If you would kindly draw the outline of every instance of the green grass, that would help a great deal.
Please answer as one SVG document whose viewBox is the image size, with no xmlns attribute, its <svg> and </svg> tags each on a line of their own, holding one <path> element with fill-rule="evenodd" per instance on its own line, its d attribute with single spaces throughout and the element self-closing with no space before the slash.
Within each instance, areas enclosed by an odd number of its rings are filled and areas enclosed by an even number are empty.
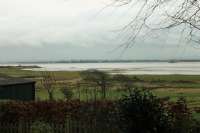
<svg viewBox="0 0 200 133">
<path fill-rule="evenodd" d="M 194 113 L 192 114 L 195 119 L 199 121 L 200 121 L 200 113 Z"/>
<path fill-rule="evenodd" d="M 139 87 L 143 87 L 152 89 L 153 93 L 157 96 L 160 97 L 170 97 L 171 102 L 172 101 L 176 101 L 178 97 L 183 96 L 186 98 L 191 108 L 196 107 L 200 107 L 200 75 L 133 75 L 132 78 L 135 79 L 134 84 Z M 0 66 L 0 76 L 21 77 L 25 78 L 29 78 L 37 81 L 37 87 L 36 95 L 37 99 L 43 100 L 47 100 L 48 98 L 48 94 L 45 90 L 41 89 L 40 83 L 39 81 L 42 75 L 42 73 L 38 71 L 34 71 L 22 70 L 23 67 L 19 68 L 20 67 L 11 67 L 1 68 Z M 80 79 L 80 72 L 58 71 L 53 72 L 53 73 L 58 81 L 60 83 L 64 83 L 69 81 L 71 82 L 75 82 L 75 81 Z M 73 99 L 79 98 L 79 96 L 81 100 L 89 100 L 95 97 L 98 98 L 96 99 L 101 98 L 101 94 L 98 90 L 94 96 L 94 90 L 90 89 L 81 89 L 80 93 L 80 97 L 79 95 L 79 91 L 77 89 L 73 89 L 74 95 Z M 107 93 L 107 98 L 110 99 L 117 99 L 123 96 L 126 92 L 114 89 L 110 89 Z M 58 86 L 57 88 L 54 92 L 54 98 L 57 99 L 64 99 L 64 96 L 60 90 Z M 200 119 L 200 114 L 198 113 L 194 113 L 194 116 L 199 119 Z"/>
<path fill-rule="evenodd" d="M 24 70 L 14 67 L 10 67 L 6 68 L 0 68 L 0 76 L 6 76 L 15 77 L 30 78 L 36 79 L 41 77 L 42 76 L 42 72 L 40 71 L 34 71 Z M 75 79 L 80 78 L 79 72 L 62 71 L 61 71 L 54 71 L 56 72 L 51 72 L 55 75 L 56 79 L 61 80 L 71 80 Z"/>
<path fill-rule="evenodd" d="M 182 96 L 185 97 L 188 102 L 189 106 L 194 107 L 200 107 L 200 89 L 177 89 L 169 88 L 171 89 L 164 88 L 166 89 L 157 89 L 153 90 L 153 92 L 156 96 L 161 97 L 171 97 L 169 98 L 173 101 L 177 101 L 175 100 L 179 99 L 177 98 Z"/>
<path fill-rule="evenodd" d="M 75 88 L 71 91 L 73 91 L 73 99 L 87 100 L 102 99 L 102 94 L 100 90 L 98 89 L 95 90 L 94 88 L 80 88 L 80 90 L 79 90 Z M 111 99 L 115 100 L 118 99 L 127 94 L 127 92 L 120 90 L 113 90 L 111 89 L 106 92 L 106 97 L 107 99 Z M 42 89 L 36 91 L 36 97 L 40 100 L 48 100 L 48 94 L 46 90 Z M 60 89 L 55 89 L 53 95 L 56 100 L 63 100 L 65 98 L 63 94 Z"/>
<path fill-rule="evenodd" d="M 134 75 L 137 77 L 142 80 L 149 81 L 158 81 L 158 80 L 171 82 L 174 81 L 200 81 L 200 75 Z"/>
<path fill-rule="evenodd" d="M 199 92 L 200 86 L 200 75 L 135 75 L 130 77 L 137 77 L 135 78 L 140 80 L 134 82 L 138 87 L 153 88 L 151 89 L 156 88 L 154 91 L 155 94 L 160 97 L 164 97 L 168 96 L 172 98 L 174 100 L 181 95 L 187 97 L 189 101 L 200 101 L 200 90 Z M 41 78 L 42 74 L 40 71 L 36 71 L 22 70 L 23 67 L 6 67 L 4 68 L 0 68 L 0 75 L 3 76 L 20 77 L 33 79 L 37 81 Z M 52 72 L 60 83 L 64 83 L 67 81 L 75 81 L 80 78 L 80 72 L 59 71 Z M 45 91 L 41 90 L 36 93 L 41 99 L 45 99 L 47 98 L 46 94 L 47 95 Z M 118 92 L 112 91 L 108 94 L 114 97 L 116 97 L 121 94 L 117 94 L 123 92 Z M 59 99 L 63 97 L 59 90 L 55 90 L 55 96 L 59 98 Z M 40 82 L 38 82 L 37 85 L 40 86 Z"/>
</svg>

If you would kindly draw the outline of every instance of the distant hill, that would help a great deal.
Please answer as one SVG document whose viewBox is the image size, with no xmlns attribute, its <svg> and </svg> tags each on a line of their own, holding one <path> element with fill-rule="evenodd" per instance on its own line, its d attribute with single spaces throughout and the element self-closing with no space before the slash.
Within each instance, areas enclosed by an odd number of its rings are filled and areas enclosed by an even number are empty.
<svg viewBox="0 0 200 133">
<path fill-rule="evenodd" d="M 44 61 L 28 62 L 15 62 L 18 63 L 124 63 L 139 62 L 167 62 L 171 63 L 184 62 L 200 62 L 200 60 L 62 60 L 58 61 Z"/>
</svg>

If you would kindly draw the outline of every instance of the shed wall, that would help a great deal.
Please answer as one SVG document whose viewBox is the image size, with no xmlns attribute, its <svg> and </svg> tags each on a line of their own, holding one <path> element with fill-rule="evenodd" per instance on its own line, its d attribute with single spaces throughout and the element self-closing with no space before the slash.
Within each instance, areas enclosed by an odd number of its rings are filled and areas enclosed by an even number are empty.
<svg viewBox="0 0 200 133">
<path fill-rule="evenodd" d="M 20 100 L 27 101 L 34 100 L 35 98 L 35 87 L 34 83 L 30 84 L 26 83 L 28 84 L 22 84 L 12 85 L 4 86 L 0 87 L 0 99 L 9 100 Z"/>
</svg>

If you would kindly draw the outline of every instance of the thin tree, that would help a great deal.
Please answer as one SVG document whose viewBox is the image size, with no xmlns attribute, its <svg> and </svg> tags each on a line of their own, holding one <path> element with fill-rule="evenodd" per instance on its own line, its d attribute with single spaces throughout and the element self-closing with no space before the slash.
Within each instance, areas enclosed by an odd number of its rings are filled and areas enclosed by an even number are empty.
<svg viewBox="0 0 200 133">
<path fill-rule="evenodd" d="M 127 90 L 130 94 L 134 88 L 133 80 L 131 79 L 132 78 L 126 75 L 115 75 L 113 78 L 113 80 L 120 84 L 120 85 L 122 88 L 123 89 Z"/>
<path fill-rule="evenodd" d="M 74 94 L 72 88 L 67 84 L 66 84 L 62 87 L 61 91 L 63 94 L 66 100 L 71 100 L 72 99 Z"/>
<path fill-rule="evenodd" d="M 41 84 L 45 90 L 46 90 L 48 94 L 49 100 L 54 100 L 53 93 L 55 89 L 56 81 L 56 79 L 53 73 L 45 71 L 46 72 L 42 72 L 42 77 Z"/>
<path fill-rule="evenodd" d="M 84 81 L 85 80 L 87 82 L 94 84 L 95 84 L 100 87 L 102 94 L 102 99 L 105 99 L 106 97 L 106 93 L 108 88 L 109 76 L 107 73 L 101 71 L 95 70 L 91 70 L 93 71 L 85 71 L 81 73 L 81 75 Z"/>
</svg>

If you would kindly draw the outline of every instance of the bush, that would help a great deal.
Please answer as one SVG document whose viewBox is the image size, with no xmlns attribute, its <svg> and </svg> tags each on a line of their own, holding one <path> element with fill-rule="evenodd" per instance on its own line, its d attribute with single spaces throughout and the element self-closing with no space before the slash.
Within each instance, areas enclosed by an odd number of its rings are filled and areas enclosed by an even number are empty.
<svg viewBox="0 0 200 133">
<path fill-rule="evenodd" d="M 65 99 L 69 100 L 72 99 L 72 98 L 74 94 L 72 89 L 65 87 L 66 88 L 62 88 L 61 90 L 65 98 Z"/>
<path fill-rule="evenodd" d="M 38 121 L 37 121 L 33 123 L 32 124 L 30 128 L 31 132 L 32 133 L 53 133 L 53 130 L 51 126 L 47 123 L 42 122 Z"/>
<path fill-rule="evenodd" d="M 119 125 L 121 126 L 122 132 L 127 133 L 133 133 L 131 132 L 140 133 L 170 133 L 172 122 L 172 118 L 171 114 L 166 108 L 160 101 L 160 99 L 156 98 L 153 94 L 146 90 L 136 89 L 134 89 L 129 96 L 125 96 L 124 98 L 119 101 L 119 112 L 120 120 Z"/>
<path fill-rule="evenodd" d="M 152 93 L 147 90 L 133 89 L 130 95 L 126 96 L 122 99 L 118 101 L 110 101 L 106 100 L 98 101 L 92 101 L 88 102 L 76 100 L 56 101 L 47 101 L 25 102 L 4 102 L 0 104 L 0 122 L 9 123 L 34 122 L 31 127 L 34 129 L 35 133 L 42 133 L 45 128 L 50 128 L 48 123 L 55 124 L 65 124 L 66 121 L 70 120 L 74 120 L 78 122 L 82 122 L 86 125 L 94 124 L 98 130 L 102 129 L 102 130 L 111 128 L 118 132 L 120 128 L 122 132 L 127 133 L 133 133 L 131 132 L 140 133 L 200 133 L 200 123 L 193 118 L 190 111 L 187 106 L 186 100 L 184 98 L 180 98 L 176 103 L 172 103 L 166 102 L 166 99 L 162 99 L 155 97 Z"/>
<path fill-rule="evenodd" d="M 39 121 L 55 123 L 64 123 L 68 117 L 77 120 L 89 121 L 94 119 L 103 123 L 109 120 L 110 119 L 110 115 L 113 111 L 114 113 L 115 106 L 113 102 L 111 101 L 105 101 L 87 102 L 75 100 L 72 101 L 70 100 L 66 101 L 48 101 L 26 102 L 11 102 L 1 103 L 0 106 L 0 121 L 7 123 L 16 123 L 22 121 Z"/>
<path fill-rule="evenodd" d="M 200 131 L 200 126 L 198 121 L 193 118 L 192 113 L 188 107 L 187 104 L 186 99 L 184 97 L 180 97 L 177 101 L 177 102 L 171 105 L 170 111 L 172 112 L 173 116 L 173 132 L 176 133 L 199 133 Z"/>
</svg>

